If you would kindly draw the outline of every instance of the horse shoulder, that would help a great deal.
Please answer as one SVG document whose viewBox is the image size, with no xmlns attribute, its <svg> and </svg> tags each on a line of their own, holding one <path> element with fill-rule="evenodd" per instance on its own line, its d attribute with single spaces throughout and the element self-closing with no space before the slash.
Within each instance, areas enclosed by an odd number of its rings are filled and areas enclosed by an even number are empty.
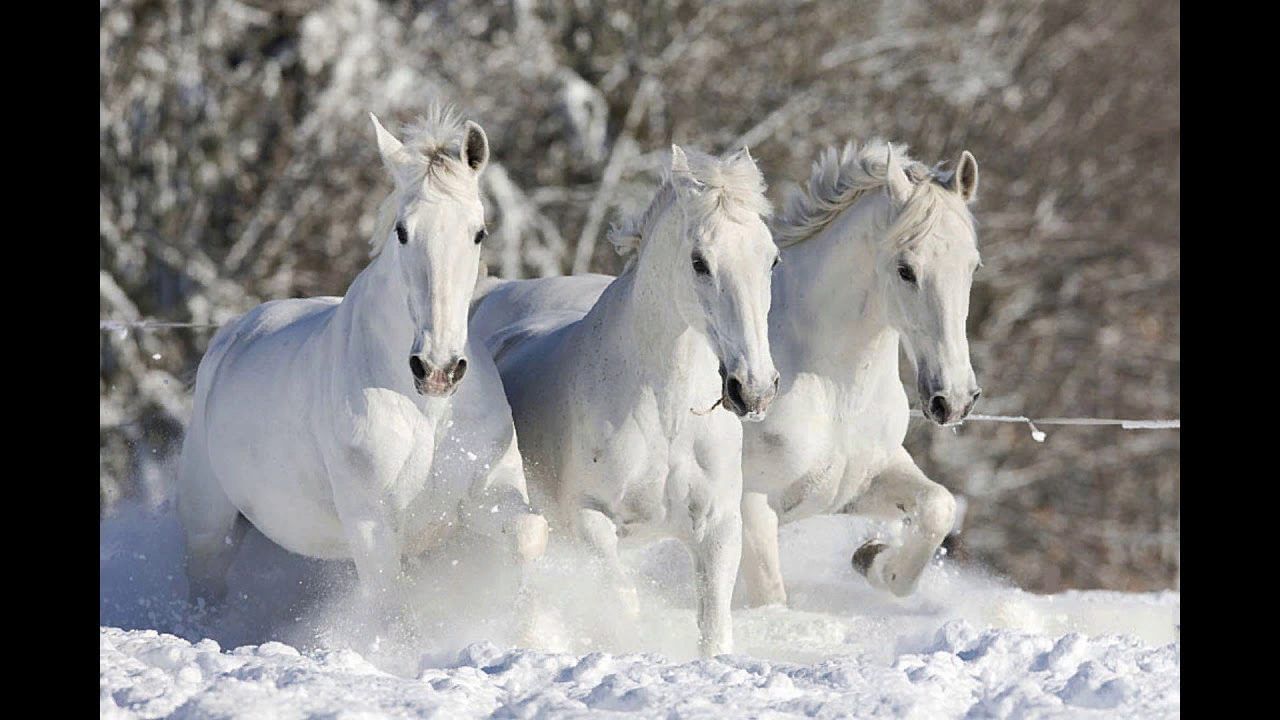
<svg viewBox="0 0 1280 720">
<path fill-rule="evenodd" d="M 742 461 L 745 438 L 745 426 L 757 423 L 744 423 L 727 411 L 719 410 L 704 418 L 692 447 L 694 460 L 700 476 L 708 487 L 708 498 L 716 503 L 731 502 L 736 506 L 742 491 L 743 466 Z"/>
</svg>

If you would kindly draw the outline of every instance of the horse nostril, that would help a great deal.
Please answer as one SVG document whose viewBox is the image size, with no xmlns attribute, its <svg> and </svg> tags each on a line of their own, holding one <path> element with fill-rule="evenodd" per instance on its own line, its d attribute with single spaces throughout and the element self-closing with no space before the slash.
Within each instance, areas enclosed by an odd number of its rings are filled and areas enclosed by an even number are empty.
<svg viewBox="0 0 1280 720">
<path fill-rule="evenodd" d="M 778 395 L 780 376 L 775 372 L 773 382 L 760 394 L 759 403 L 759 410 L 764 411 Z"/>
<path fill-rule="evenodd" d="M 946 420 L 949 416 L 949 407 L 947 402 L 942 395 L 936 395 L 931 399 L 930 406 L 930 413 L 935 421 L 942 422 Z"/>
<path fill-rule="evenodd" d="M 411 356 L 409 363 L 412 374 L 417 380 L 421 380 L 425 378 L 427 374 L 426 368 L 421 359 L 416 356 Z"/>
<path fill-rule="evenodd" d="M 454 382 L 460 382 L 465 374 L 467 367 L 467 361 L 463 358 L 459 358 L 455 363 L 451 376 Z"/>
<path fill-rule="evenodd" d="M 967 417 L 972 410 L 981 394 L 981 389 L 977 389 L 973 394 L 970 400 L 966 405 L 962 414 Z"/>
<path fill-rule="evenodd" d="M 726 387 L 728 397 L 737 407 L 745 410 L 747 406 L 742 394 L 742 383 L 735 377 L 730 377 L 727 382 Z"/>
</svg>

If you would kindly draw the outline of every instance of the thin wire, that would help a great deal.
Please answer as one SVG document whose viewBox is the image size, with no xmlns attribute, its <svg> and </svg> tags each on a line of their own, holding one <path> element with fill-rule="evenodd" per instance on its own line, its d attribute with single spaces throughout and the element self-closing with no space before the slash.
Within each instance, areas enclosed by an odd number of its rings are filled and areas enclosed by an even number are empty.
<svg viewBox="0 0 1280 720">
<path fill-rule="evenodd" d="M 186 328 L 218 328 L 221 324 L 211 323 L 199 323 L 152 321 L 124 321 L 106 320 L 100 322 L 100 330 L 106 331 L 127 330 L 131 328 L 140 329 L 163 329 Z"/>
<path fill-rule="evenodd" d="M 1016 423 L 1025 424 L 1030 428 L 1033 439 L 1042 443 L 1046 435 L 1036 425 L 1109 426 L 1117 426 L 1126 430 L 1153 429 L 1180 429 L 1180 419 L 1119 419 L 1083 417 L 1079 418 L 1057 417 L 1034 419 L 1023 416 L 987 415 L 975 414 L 967 417 L 963 422 L 973 421 L 984 422 Z M 919 409 L 911 409 L 910 416 L 918 418 L 924 417 Z"/>
</svg>

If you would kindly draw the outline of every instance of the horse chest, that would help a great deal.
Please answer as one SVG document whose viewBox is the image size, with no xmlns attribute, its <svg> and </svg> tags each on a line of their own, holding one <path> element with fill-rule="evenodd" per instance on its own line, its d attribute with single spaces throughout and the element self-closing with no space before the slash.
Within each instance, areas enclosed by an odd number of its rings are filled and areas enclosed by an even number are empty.
<svg viewBox="0 0 1280 720">
<path fill-rule="evenodd" d="M 434 465 L 448 457 L 443 441 L 449 418 L 445 408 L 425 413 L 411 398 L 384 388 L 368 388 L 363 391 L 361 411 L 354 417 L 346 434 L 348 438 L 346 460 L 352 475 L 345 481 L 357 483 L 378 496 L 394 511 L 406 510 L 428 487 Z"/>
<path fill-rule="evenodd" d="M 899 432 L 893 414 L 847 393 L 832 392 L 829 383 L 816 376 L 802 376 L 762 424 L 748 428 L 744 456 L 744 484 L 747 490 L 767 493 L 774 507 L 790 519 L 835 511 L 861 492 L 882 467 L 889 451 L 901 442 L 890 436 Z"/>
<path fill-rule="evenodd" d="M 600 444 L 586 461 L 587 469 L 597 480 L 593 499 L 606 507 L 621 524 L 647 525 L 661 523 L 668 516 L 668 486 L 683 443 L 682 438 L 668 439 L 659 428 L 634 418 L 613 434 L 600 438 Z"/>
<path fill-rule="evenodd" d="M 622 525 L 650 525 L 660 523 L 666 519 L 668 509 L 665 502 L 665 488 L 670 475 L 668 467 L 654 466 L 629 485 L 614 510 L 615 519 Z"/>
</svg>

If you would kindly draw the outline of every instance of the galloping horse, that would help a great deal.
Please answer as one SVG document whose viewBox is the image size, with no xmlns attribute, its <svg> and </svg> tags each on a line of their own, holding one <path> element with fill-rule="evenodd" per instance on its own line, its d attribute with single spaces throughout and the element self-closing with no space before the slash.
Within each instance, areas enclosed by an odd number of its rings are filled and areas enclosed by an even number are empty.
<svg viewBox="0 0 1280 720">
<path fill-rule="evenodd" d="M 187 538 L 187 568 L 192 596 L 220 600 L 226 591 L 225 575 L 249 523 L 289 551 L 316 558 L 354 558 L 362 592 L 387 611 L 400 599 L 401 559 L 436 546 L 454 527 L 463 526 L 507 543 L 516 562 L 527 563 L 543 553 L 547 523 L 531 510 L 513 423 L 497 371 L 485 348 L 468 340 L 467 313 L 478 275 L 480 245 L 486 234 L 478 181 L 490 155 L 487 137 L 478 124 L 460 122 L 453 112 L 435 107 L 399 141 L 372 116 L 379 152 L 396 188 L 380 207 L 369 265 L 356 277 L 345 296 L 279 300 L 260 305 L 219 330 L 198 367 L 192 418 L 181 455 L 178 507 Z"/>
<path fill-rule="evenodd" d="M 771 270 L 778 253 L 762 217 L 769 211 L 762 177 L 746 149 L 722 160 L 674 146 L 670 171 L 646 211 L 611 231 L 614 248 L 631 259 L 617 278 L 599 275 L 491 282 L 474 308 L 471 329 L 493 352 L 512 406 L 535 502 L 554 524 L 577 536 L 603 563 L 625 609 L 637 610 L 636 591 L 626 578 L 617 553 L 617 534 L 654 533 L 682 539 L 694 558 L 700 650 L 706 656 L 732 651 L 730 602 L 741 544 L 742 418 L 759 420 L 776 394 L 777 376 L 770 355 L 767 328 Z"/>
<path fill-rule="evenodd" d="M 773 284 L 770 337 L 782 378 L 780 394 L 766 420 L 744 428 L 743 579 L 749 604 L 786 603 L 778 556 L 777 525 L 813 515 L 842 511 L 904 521 L 900 544 L 867 541 L 852 557 L 853 566 L 873 585 L 903 597 L 913 591 L 927 562 L 952 527 L 956 503 L 948 490 L 926 477 L 903 447 L 910 407 L 897 371 L 900 340 L 915 366 L 917 392 L 923 415 L 942 426 L 955 424 L 968 415 L 980 393 L 970 362 L 965 327 L 973 271 L 979 266 L 974 223 L 966 205 L 974 200 L 978 182 L 977 163 L 966 150 L 951 173 L 934 169 L 898 156 L 888 143 L 874 141 L 859 148 L 850 142 L 840 153 L 829 147 L 814 165 L 807 189 L 794 193 L 773 227 L 784 257 Z"/>
</svg>

